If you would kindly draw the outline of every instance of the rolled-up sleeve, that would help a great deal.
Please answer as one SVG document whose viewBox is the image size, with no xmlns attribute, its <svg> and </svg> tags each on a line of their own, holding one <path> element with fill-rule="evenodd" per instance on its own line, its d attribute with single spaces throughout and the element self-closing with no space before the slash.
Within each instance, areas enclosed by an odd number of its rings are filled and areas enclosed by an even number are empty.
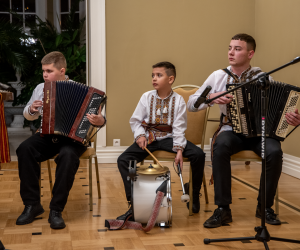
<svg viewBox="0 0 300 250">
<path fill-rule="evenodd" d="M 42 101 L 43 93 L 43 85 L 38 85 L 34 90 L 31 97 L 29 101 L 24 109 L 23 114 L 26 119 L 31 121 L 34 120 L 38 119 L 41 114 L 41 109 L 43 108 L 38 108 L 39 111 L 32 114 L 30 112 L 30 107 L 35 100 L 39 100 Z M 41 88 L 42 86 L 42 90 Z"/>
<path fill-rule="evenodd" d="M 186 138 L 185 137 L 185 131 L 187 127 L 187 118 L 186 105 L 184 100 L 180 95 L 180 98 L 178 110 L 176 117 L 173 124 L 173 151 L 177 152 L 179 149 L 183 151 L 186 146 L 187 142 Z"/>
</svg>

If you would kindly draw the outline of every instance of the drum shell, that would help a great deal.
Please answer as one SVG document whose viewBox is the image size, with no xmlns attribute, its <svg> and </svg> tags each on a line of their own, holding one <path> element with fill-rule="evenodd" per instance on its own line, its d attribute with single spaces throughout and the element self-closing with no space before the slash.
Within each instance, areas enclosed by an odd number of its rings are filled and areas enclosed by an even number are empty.
<svg viewBox="0 0 300 250">
<path fill-rule="evenodd" d="M 136 180 L 132 182 L 133 212 L 134 220 L 141 223 L 147 223 L 150 217 L 155 199 L 156 195 L 156 191 L 159 186 L 168 178 L 167 185 L 167 193 L 164 198 L 157 218 L 156 223 L 163 223 L 167 226 L 171 226 L 172 220 L 172 209 L 171 186 L 170 174 L 169 170 L 166 174 L 162 175 L 139 175 Z"/>
</svg>

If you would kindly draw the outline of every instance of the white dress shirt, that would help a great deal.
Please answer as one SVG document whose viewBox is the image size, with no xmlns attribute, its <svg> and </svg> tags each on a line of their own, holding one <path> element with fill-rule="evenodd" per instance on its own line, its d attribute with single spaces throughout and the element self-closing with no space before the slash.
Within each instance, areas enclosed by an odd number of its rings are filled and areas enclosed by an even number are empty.
<svg viewBox="0 0 300 250">
<path fill-rule="evenodd" d="M 148 124 L 166 124 L 172 126 L 172 133 L 164 132 L 155 132 L 155 135 L 157 142 L 166 138 L 173 138 L 173 151 L 177 152 L 178 148 L 182 150 L 185 148 L 187 142 L 185 136 L 185 131 L 187 127 L 187 120 L 186 105 L 183 97 L 176 93 L 172 91 L 168 97 L 161 99 L 158 95 L 156 90 L 152 90 L 147 92 L 143 94 L 130 120 L 130 124 L 135 140 L 143 136 L 144 136 L 148 139 L 149 134 L 148 130 L 146 133 L 144 127 L 141 125 L 144 120 Z"/>
<path fill-rule="evenodd" d="M 209 94 L 219 92 L 226 91 L 226 84 L 230 84 L 235 83 L 233 78 L 228 75 L 227 73 L 222 70 L 217 70 L 212 73 L 206 80 L 200 88 L 194 94 L 190 96 L 187 105 L 188 110 L 192 112 L 196 112 L 196 111 L 204 109 L 208 107 L 208 105 L 203 103 L 196 109 L 194 106 L 194 104 L 198 98 L 200 96 L 207 86 L 211 86 L 212 88 Z M 231 71 L 231 66 L 226 67 L 236 78 L 240 82 L 246 82 L 252 80 L 252 78 L 257 76 L 263 73 L 259 67 L 251 67 L 251 66 L 247 69 L 239 76 L 235 74 Z M 227 115 L 227 109 L 226 104 L 219 104 L 220 114 Z M 224 125 L 219 132 L 226 131 L 232 131 L 232 127 L 228 125 Z M 211 104 L 212 107 L 215 104 Z M 272 80 L 271 76 L 269 79 Z"/>
</svg>

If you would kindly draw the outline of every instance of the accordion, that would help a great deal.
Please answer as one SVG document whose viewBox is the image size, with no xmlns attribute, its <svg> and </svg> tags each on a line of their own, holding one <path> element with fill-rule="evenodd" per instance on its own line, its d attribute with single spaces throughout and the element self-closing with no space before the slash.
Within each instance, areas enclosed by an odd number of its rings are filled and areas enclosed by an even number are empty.
<svg viewBox="0 0 300 250">
<path fill-rule="evenodd" d="M 300 88 L 282 82 L 270 81 L 269 87 L 266 91 L 267 98 L 266 101 L 266 117 L 265 128 L 266 136 L 282 141 L 285 139 L 292 126 L 287 123 L 285 116 L 285 113 L 294 112 L 298 104 L 300 93 Z M 227 106 L 227 114 L 230 114 L 230 118 L 232 123 L 233 132 L 237 134 L 242 134 L 247 138 L 261 136 L 261 90 L 256 85 L 255 81 L 247 86 L 236 90 L 231 93 L 233 96 L 233 100 Z M 227 84 L 226 87 L 228 91 L 238 86 L 238 84 Z"/>
<path fill-rule="evenodd" d="M 55 82 L 45 83 L 44 88 L 43 107 L 40 133 L 45 135 L 48 134 L 56 134 L 68 137 L 82 143 L 86 143 L 92 137 L 93 127 L 87 118 L 85 114 L 98 114 L 99 107 L 102 106 L 101 111 L 106 103 L 106 97 L 105 93 L 92 87 L 89 87 L 83 84 L 71 81 L 57 81 Z"/>
</svg>

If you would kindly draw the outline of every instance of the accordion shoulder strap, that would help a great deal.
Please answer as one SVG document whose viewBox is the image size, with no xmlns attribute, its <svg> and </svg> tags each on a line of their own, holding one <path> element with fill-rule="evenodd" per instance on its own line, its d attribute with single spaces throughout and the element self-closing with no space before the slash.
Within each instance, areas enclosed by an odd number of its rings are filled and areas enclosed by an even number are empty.
<svg viewBox="0 0 300 250">
<path fill-rule="evenodd" d="M 237 81 L 237 78 L 226 68 L 224 69 L 223 70 L 223 71 L 233 78 L 233 79 Z"/>
</svg>

